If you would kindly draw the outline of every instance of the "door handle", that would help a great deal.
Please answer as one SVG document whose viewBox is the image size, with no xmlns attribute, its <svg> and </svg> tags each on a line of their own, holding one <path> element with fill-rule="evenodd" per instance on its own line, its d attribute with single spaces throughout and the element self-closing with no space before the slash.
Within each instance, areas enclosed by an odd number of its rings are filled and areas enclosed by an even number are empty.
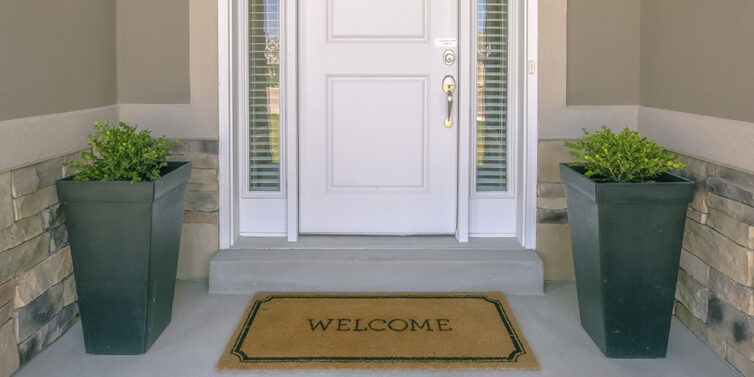
<svg viewBox="0 0 754 377">
<path fill-rule="evenodd" d="M 444 124 L 446 128 L 452 128 L 453 124 L 452 114 L 453 100 L 453 94 L 456 88 L 456 82 L 452 75 L 447 75 L 443 78 L 442 85 L 442 89 L 445 94 L 447 94 L 447 103 L 448 105 L 447 116 L 444 120 Z"/>
</svg>

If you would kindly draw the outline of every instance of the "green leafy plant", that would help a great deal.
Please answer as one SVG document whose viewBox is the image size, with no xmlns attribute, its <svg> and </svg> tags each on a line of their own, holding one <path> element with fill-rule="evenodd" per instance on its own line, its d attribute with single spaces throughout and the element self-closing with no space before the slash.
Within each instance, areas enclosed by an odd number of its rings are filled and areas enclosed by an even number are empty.
<svg viewBox="0 0 754 377">
<path fill-rule="evenodd" d="M 167 165 L 166 159 L 170 154 L 170 150 L 179 142 L 175 141 L 168 141 L 164 136 L 159 138 L 152 137 L 150 131 L 146 130 L 137 131 L 137 127 L 121 122 L 118 127 L 111 126 L 108 121 L 95 123 L 96 134 L 88 136 L 88 142 L 93 151 L 82 152 L 83 162 L 75 161 L 65 165 L 81 170 L 73 179 L 80 181 L 130 181 L 134 183 L 146 180 L 152 181 L 161 178 L 161 169 Z"/>
<path fill-rule="evenodd" d="M 605 182 L 645 182 L 652 181 L 662 174 L 671 170 L 686 167 L 683 163 L 674 161 L 678 156 L 666 153 L 664 148 L 653 141 L 641 136 L 640 132 L 632 131 L 627 128 L 616 134 L 604 126 L 591 134 L 585 130 L 581 140 L 574 142 L 566 142 L 564 145 L 572 149 L 571 154 L 585 162 L 568 163 L 569 166 L 580 166 L 585 168 L 584 176 Z"/>
</svg>

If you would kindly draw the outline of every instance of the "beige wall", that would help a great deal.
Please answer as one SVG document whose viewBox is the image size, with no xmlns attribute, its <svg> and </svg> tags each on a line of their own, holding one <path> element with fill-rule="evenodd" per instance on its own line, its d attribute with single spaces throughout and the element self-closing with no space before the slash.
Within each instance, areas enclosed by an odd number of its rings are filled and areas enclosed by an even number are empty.
<svg viewBox="0 0 754 377">
<path fill-rule="evenodd" d="M 189 0 L 117 0 L 117 67 L 118 99 L 119 103 L 165 104 L 188 103 L 190 98 L 189 55 Z"/>
<path fill-rule="evenodd" d="M 608 105 L 637 105 L 754 123 L 754 76 L 751 72 L 754 58 L 754 1 L 744 0 L 567 0 L 567 105 L 603 106 Z M 541 0 L 544 13 L 556 3 L 564 0 Z M 540 46 L 540 51 L 549 46 Z"/>
<path fill-rule="evenodd" d="M 539 129 L 540 139 L 553 140 L 580 137 L 582 128 L 592 129 L 604 124 L 614 129 L 629 127 L 673 150 L 707 161 L 747 171 L 754 171 L 754 149 L 750 146 L 754 137 L 754 76 L 751 72 L 754 59 L 754 2 L 747 0 L 540 0 L 540 62 Z M 632 97 L 634 101 L 622 101 Z M 622 102 L 628 105 L 615 106 Z"/>
<path fill-rule="evenodd" d="M 567 105 L 637 105 L 639 101 L 640 22 L 640 0 L 569 0 L 567 6 Z"/>
<path fill-rule="evenodd" d="M 754 139 L 754 25 L 754 0 L 642 0 L 641 110 L 639 117 L 639 130 L 645 135 L 673 150 L 704 160 L 754 173 L 754 150 L 751 146 Z"/>
<path fill-rule="evenodd" d="M 754 0 L 643 0 L 641 16 L 642 48 L 641 71 L 641 103 L 645 106 L 730 119 L 754 122 Z"/>
<path fill-rule="evenodd" d="M 187 103 L 179 104 L 167 102 L 139 103 L 120 103 L 119 114 L 122 121 L 138 124 L 140 127 L 152 129 L 155 134 L 184 139 L 218 139 L 218 58 L 217 54 L 218 32 L 217 0 L 184 0 L 188 5 L 188 66 L 189 73 L 188 80 L 190 98 Z M 167 44 L 184 42 L 183 37 L 174 35 L 175 41 L 164 37 Z M 164 74 L 173 68 L 160 64 L 158 74 Z M 144 90 L 158 90 L 154 84 L 145 83 Z M 132 0 L 119 0 L 119 2 L 127 2 Z M 155 33 L 163 33 L 155 29 Z"/>
<path fill-rule="evenodd" d="M 65 6 L 54 6 L 55 2 L 20 0 L 2 0 L 0 7 L 0 120 L 4 120 L 112 105 L 116 102 L 115 63 L 115 0 L 65 0 Z"/>
<path fill-rule="evenodd" d="M 539 0 L 539 18 L 538 22 L 539 42 L 539 80 L 538 123 L 539 137 L 542 140 L 577 138 L 583 134 L 582 129 L 596 129 L 604 124 L 616 130 L 626 128 L 637 129 L 638 105 L 594 106 L 575 106 L 567 104 L 567 61 L 568 57 L 567 40 L 567 12 L 569 0 Z"/>
</svg>

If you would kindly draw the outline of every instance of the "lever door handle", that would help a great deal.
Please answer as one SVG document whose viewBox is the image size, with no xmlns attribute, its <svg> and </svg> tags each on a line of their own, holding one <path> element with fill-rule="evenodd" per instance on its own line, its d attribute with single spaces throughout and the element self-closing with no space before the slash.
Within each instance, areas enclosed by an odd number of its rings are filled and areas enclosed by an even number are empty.
<svg viewBox="0 0 754 377">
<path fill-rule="evenodd" d="M 453 124 L 452 114 L 453 102 L 453 94 L 456 88 L 456 82 L 454 78 L 450 75 L 446 75 L 443 79 L 442 84 L 442 88 L 443 92 L 447 94 L 447 105 L 448 103 L 447 112 L 447 116 L 444 120 L 444 124 L 446 128 L 452 128 Z"/>
</svg>

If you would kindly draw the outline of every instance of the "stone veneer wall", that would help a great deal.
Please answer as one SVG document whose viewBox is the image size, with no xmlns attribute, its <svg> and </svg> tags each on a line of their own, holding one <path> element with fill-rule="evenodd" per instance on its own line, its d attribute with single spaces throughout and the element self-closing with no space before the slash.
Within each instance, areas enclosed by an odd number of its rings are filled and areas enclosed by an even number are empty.
<svg viewBox="0 0 754 377">
<path fill-rule="evenodd" d="M 676 296 L 675 316 L 714 351 L 745 375 L 754 377 L 754 175 L 679 154 L 679 160 L 688 165 L 684 170 L 676 173 L 697 182 L 695 197 L 688 209 Z M 564 188 L 559 176 L 558 163 L 573 160 L 562 139 L 539 142 L 539 155 L 537 248 L 545 264 L 545 280 L 573 280 L 573 267 Z"/>
<path fill-rule="evenodd" d="M 178 270 L 178 279 L 207 279 L 210 259 L 218 251 L 219 243 L 219 215 L 218 150 L 218 140 L 191 140 L 182 142 L 173 149 L 171 160 L 192 162 L 192 173 L 187 188 L 185 204 L 185 210 Z"/>
<path fill-rule="evenodd" d="M 563 145 L 563 140 L 556 141 L 540 141 L 538 147 L 538 176 L 537 199 L 537 250 L 544 263 L 544 274 L 545 280 L 574 280 L 574 274 L 570 234 L 566 209 L 565 188 L 560 179 L 558 163 L 573 161 L 573 157 Z"/>
<path fill-rule="evenodd" d="M 8 376 L 65 332 L 78 318 L 78 308 L 70 251 L 64 219 L 56 193 L 55 180 L 72 173 L 62 164 L 78 157 L 80 152 L 10 171 L 0 173 L 0 377 Z"/>
<path fill-rule="evenodd" d="M 675 316 L 712 349 L 746 376 L 754 376 L 754 175 L 685 156 L 679 159 L 688 166 L 678 174 L 697 182 L 695 197 L 688 210 L 676 297 Z"/>
<path fill-rule="evenodd" d="M 0 377 L 7 377 L 52 343 L 74 324 L 79 315 L 71 256 L 64 219 L 55 188 L 55 180 L 75 173 L 63 164 L 80 157 L 78 152 L 14 170 L 0 173 Z M 187 188 L 179 267 L 184 276 L 193 277 L 192 272 L 200 262 L 207 268 L 211 255 L 217 251 L 218 221 L 217 140 L 194 140 L 181 142 L 174 150 L 173 160 L 192 161 L 194 168 Z M 204 255 L 207 263 L 195 260 Z"/>
</svg>

